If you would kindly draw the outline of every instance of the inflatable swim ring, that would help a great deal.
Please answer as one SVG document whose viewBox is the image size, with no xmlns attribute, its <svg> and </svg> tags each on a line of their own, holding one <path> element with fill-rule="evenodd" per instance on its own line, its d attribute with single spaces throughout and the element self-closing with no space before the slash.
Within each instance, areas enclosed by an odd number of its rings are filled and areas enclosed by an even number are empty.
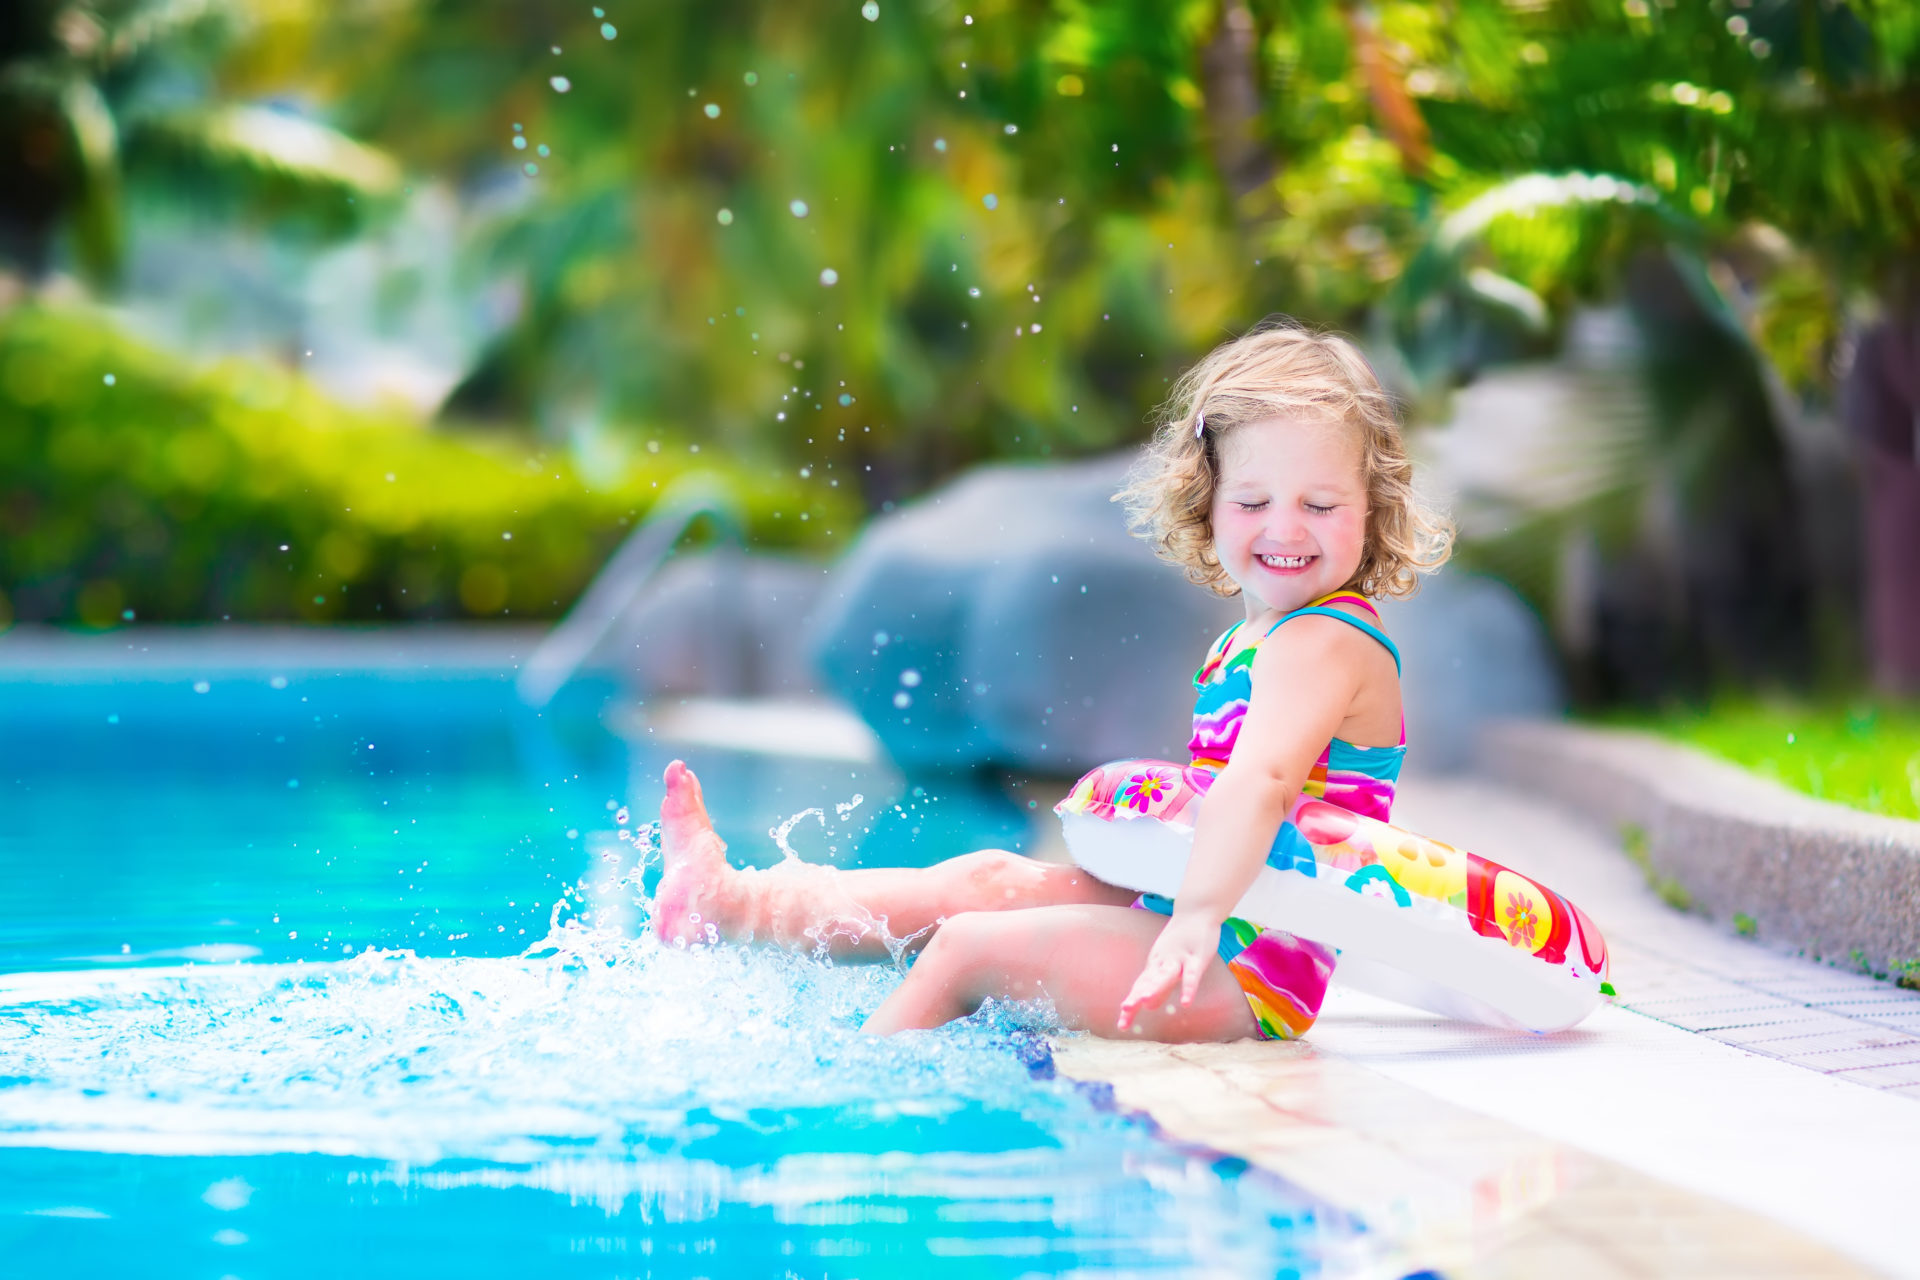
<svg viewBox="0 0 1920 1280">
<path fill-rule="evenodd" d="M 1340 952 L 1334 979 L 1357 989 L 1451 1018 L 1541 1034 L 1570 1028 L 1612 996 L 1606 943 L 1590 919 L 1562 895 L 1495 862 L 1303 794 L 1283 823 L 1263 868 L 1234 913 L 1250 923 L 1307 938 Z M 1214 776 L 1204 768 L 1153 761 L 1131 761 L 1092 770 L 1056 808 L 1075 864 L 1108 884 L 1173 898 L 1184 877 L 1198 810 Z"/>
</svg>

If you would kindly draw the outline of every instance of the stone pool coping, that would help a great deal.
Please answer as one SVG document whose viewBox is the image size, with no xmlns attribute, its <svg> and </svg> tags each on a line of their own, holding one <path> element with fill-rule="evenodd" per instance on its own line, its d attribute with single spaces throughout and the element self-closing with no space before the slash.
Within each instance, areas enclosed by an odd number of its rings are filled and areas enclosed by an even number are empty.
<svg viewBox="0 0 1920 1280">
<path fill-rule="evenodd" d="M 1483 772 L 1511 786 L 1541 796 L 1615 830 L 1643 832 L 1650 873 L 1679 887 L 1697 908 L 1770 944 L 1883 972 L 1920 957 L 1920 823 L 1891 819 L 1807 797 L 1705 753 L 1644 732 L 1554 722 L 1503 721 L 1483 729 L 1478 751 Z"/>
<path fill-rule="evenodd" d="M 1109 1088 L 1117 1108 L 1142 1113 L 1169 1138 L 1249 1161 L 1317 1200 L 1338 1205 L 1387 1237 L 1368 1270 L 1383 1277 L 1432 1272 L 1452 1277 L 1569 1274 L 1587 1276 L 1870 1275 L 1824 1247 L 1760 1217 L 1660 1183 L 1609 1160 L 1453 1105 L 1369 1070 L 1316 1051 L 1310 1044 L 1157 1045 L 1076 1038 L 1055 1042 L 1054 1069 L 1064 1077 Z"/>
<path fill-rule="evenodd" d="M 100 632 L 78 632 L 34 623 L 0 629 L 0 674 L 85 678 L 93 674 L 195 674 L 284 670 L 406 671 L 423 674 L 512 671 L 538 645 L 547 628 L 509 623 L 324 624 L 309 626 L 240 623 L 141 624 Z"/>
</svg>

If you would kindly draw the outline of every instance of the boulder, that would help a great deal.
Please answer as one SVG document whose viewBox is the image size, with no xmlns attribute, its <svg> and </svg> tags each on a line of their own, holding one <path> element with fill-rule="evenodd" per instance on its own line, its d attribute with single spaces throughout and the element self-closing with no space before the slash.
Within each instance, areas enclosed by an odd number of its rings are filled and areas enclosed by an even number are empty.
<svg viewBox="0 0 1920 1280">
<path fill-rule="evenodd" d="M 691 697 L 807 696 L 817 692 L 817 679 L 795 637 L 825 587 L 827 568 L 808 561 L 748 553 L 732 546 L 678 556 L 664 564 L 584 665 L 614 671 L 640 698 Z"/>
<path fill-rule="evenodd" d="M 1480 731 L 1489 721 L 1554 715 L 1564 707 L 1564 692 L 1551 644 L 1539 617 L 1502 581 L 1450 568 L 1424 580 L 1421 590 L 1408 600 L 1385 600 L 1380 607 L 1385 628 L 1401 651 L 1403 703 L 1407 725 L 1409 769 L 1447 771 L 1467 768 L 1475 759 Z"/>
<path fill-rule="evenodd" d="M 1122 482 L 1131 454 L 1068 464 L 988 466 L 975 470 L 912 505 L 873 521 L 831 576 L 807 628 L 806 647 L 829 689 L 858 709 L 903 767 L 941 768 L 996 764 L 1037 772 L 1071 774 L 1107 760 L 1132 755 L 1180 756 L 1186 740 L 1192 672 L 1208 643 L 1238 615 L 1238 604 L 1197 588 L 1125 531 L 1123 512 L 1110 499 Z"/>
</svg>

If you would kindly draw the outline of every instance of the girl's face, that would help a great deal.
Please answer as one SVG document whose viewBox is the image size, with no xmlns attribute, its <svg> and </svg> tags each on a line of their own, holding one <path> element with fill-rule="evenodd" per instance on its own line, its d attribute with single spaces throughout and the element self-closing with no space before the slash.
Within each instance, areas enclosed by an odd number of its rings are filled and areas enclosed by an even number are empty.
<svg viewBox="0 0 1920 1280">
<path fill-rule="evenodd" d="M 1358 433 L 1344 423 L 1274 418 L 1234 428 L 1219 444 L 1220 477 L 1211 507 L 1214 550 L 1226 572 L 1243 591 L 1250 621 L 1265 612 L 1286 613 L 1345 585 L 1360 565 L 1368 510 Z"/>
</svg>

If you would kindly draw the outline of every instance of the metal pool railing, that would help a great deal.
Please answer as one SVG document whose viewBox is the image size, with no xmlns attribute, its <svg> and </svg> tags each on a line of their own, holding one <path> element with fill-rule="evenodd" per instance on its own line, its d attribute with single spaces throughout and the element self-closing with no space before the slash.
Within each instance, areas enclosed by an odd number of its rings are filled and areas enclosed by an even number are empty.
<svg viewBox="0 0 1920 1280">
<path fill-rule="evenodd" d="M 716 477 L 694 473 L 671 482 L 647 516 L 597 574 L 577 602 L 532 653 L 518 675 L 515 687 L 522 701 L 533 708 L 544 707 L 565 686 L 674 551 L 677 543 L 696 520 L 708 516 L 722 536 L 736 543 L 743 542 L 743 520 L 736 500 Z"/>
</svg>

